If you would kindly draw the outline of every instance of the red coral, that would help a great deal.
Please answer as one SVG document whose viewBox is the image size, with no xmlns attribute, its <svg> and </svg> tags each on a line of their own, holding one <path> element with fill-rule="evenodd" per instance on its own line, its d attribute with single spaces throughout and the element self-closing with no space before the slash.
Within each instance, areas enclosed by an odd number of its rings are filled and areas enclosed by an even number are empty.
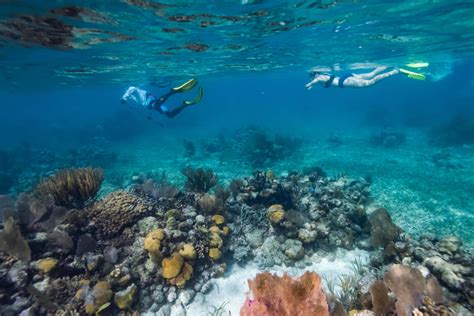
<svg viewBox="0 0 474 316">
<path fill-rule="evenodd" d="M 325 295 L 321 289 L 321 280 L 318 274 L 311 272 L 306 272 L 298 278 L 294 279 L 285 273 L 282 277 L 265 272 L 257 275 L 254 280 L 248 280 L 249 287 L 253 295 L 253 299 L 251 299 L 249 293 L 240 311 L 241 316 L 273 315 L 284 316 L 288 315 L 308 316 L 313 315 L 324 316 L 329 315 L 328 307 Z"/>
</svg>

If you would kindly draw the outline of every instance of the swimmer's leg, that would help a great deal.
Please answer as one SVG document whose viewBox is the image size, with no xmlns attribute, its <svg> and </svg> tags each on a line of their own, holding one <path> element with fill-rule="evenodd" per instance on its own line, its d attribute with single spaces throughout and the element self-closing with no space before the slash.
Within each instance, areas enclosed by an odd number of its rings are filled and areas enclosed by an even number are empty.
<svg viewBox="0 0 474 316">
<path fill-rule="evenodd" d="M 162 113 L 165 114 L 168 118 L 172 118 L 179 114 L 180 112 L 190 105 L 187 104 L 183 102 L 180 106 L 177 107 L 172 110 L 167 109 Z"/>
<path fill-rule="evenodd" d="M 400 73 L 398 69 L 394 69 L 394 70 L 381 74 L 378 75 L 371 79 L 365 79 L 358 77 L 351 77 L 347 78 L 344 82 L 344 87 L 348 87 L 359 88 L 371 86 L 384 79 L 389 77 Z"/>
<path fill-rule="evenodd" d="M 364 79 L 371 79 L 377 75 L 378 74 L 386 70 L 388 68 L 386 67 L 377 67 L 377 68 L 373 70 L 373 71 L 369 73 L 359 74 L 353 74 L 354 77 Z"/>
</svg>

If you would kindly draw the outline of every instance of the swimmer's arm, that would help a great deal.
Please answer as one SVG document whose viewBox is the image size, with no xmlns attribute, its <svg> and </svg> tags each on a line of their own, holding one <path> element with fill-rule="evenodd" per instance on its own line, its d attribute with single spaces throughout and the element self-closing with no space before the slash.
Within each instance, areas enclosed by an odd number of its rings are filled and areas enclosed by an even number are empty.
<svg viewBox="0 0 474 316">
<path fill-rule="evenodd" d="M 316 78 L 315 78 L 311 81 L 304 86 L 309 90 L 315 85 L 322 81 L 319 77 L 318 75 Z"/>
<path fill-rule="evenodd" d="M 138 90 L 136 87 L 132 86 L 130 86 L 122 97 L 121 100 L 126 101 L 131 99 L 132 100 L 135 102 L 139 102 L 138 101 L 135 95 L 133 94 L 138 92 Z"/>
</svg>

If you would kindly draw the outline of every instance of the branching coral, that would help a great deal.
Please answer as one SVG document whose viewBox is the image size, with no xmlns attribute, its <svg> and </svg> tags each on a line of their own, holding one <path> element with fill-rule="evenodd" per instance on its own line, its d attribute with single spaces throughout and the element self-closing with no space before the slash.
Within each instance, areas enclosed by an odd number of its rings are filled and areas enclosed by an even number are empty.
<svg viewBox="0 0 474 316">
<path fill-rule="evenodd" d="M 31 251 L 29 246 L 27 242 L 21 233 L 19 227 L 15 223 L 13 217 L 8 217 L 4 223 L 4 229 L 0 233 L 0 250 L 9 254 L 23 261 L 27 262 L 31 260 Z"/>
<path fill-rule="evenodd" d="M 185 186 L 187 190 L 204 193 L 208 192 L 210 189 L 216 185 L 218 181 L 217 177 L 212 170 L 208 169 L 204 169 L 200 168 L 196 169 L 189 167 L 187 167 L 182 170 L 183 175 L 186 177 L 186 181 Z"/>
<path fill-rule="evenodd" d="M 41 180 L 36 189 L 37 194 L 42 197 L 52 196 L 56 204 L 67 207 L 82 208 L 86 205 L 86 203 L 94 199 L 100 188 L 103 180 L 103 173 L 102 169 L 86 168 L 79 168 L 77 169 L 65 169 L 58 172 L 52 176 L 45 179 Z"/>
<path fill-rule="evenodd" d="M 302 316 L 311 315 L 318 315 L 322 316 L 329 315 L 328 307 L 325 295 L 321 289 L 321 279 L 315 272 L 307 272 L 295 280 L 286 273 L 281 277 L 265 272 L 257 275 L 255 279 L 248 281 L 250 290 L 252 291 L 253 299 L 248 295 L 240 312 L 240 316 L 273 315 L 293 315 L 297 314 Z"/>
<path fill-rule="evenodd" d="M 104 200 L 98 202 L 86 209 L 87 216 L 94 221 L 103 235 L 109 236 L 119 234 L 126 226 L 131 225 L 139 218 L 146 215 L 146 213 L 153 210 L 153 205 L 145 200 L 133 194 L 123 191 L 116 191 L 105 197 Z"/>
</svg>

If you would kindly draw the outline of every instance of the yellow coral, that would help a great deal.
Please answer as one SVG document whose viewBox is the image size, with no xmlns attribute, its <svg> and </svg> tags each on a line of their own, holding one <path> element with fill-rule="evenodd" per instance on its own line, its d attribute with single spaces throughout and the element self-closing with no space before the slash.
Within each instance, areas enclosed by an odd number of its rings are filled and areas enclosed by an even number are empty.
<svg viewBox="0 0 474 316">
<path fill-rule="evenodd" d="M 178 253 L 174 253 L 171 257 L 163 259 L 162 262 L 162 276 L 167 279 L 175 278 L 181 271 L 182 268 L 184 263 L 183 257 Z"/>
<path fill-rule="evenodd" d="M 209 228 L 209 232 L 213 233 L 217 233 L 217 234 L 221 233 L 221 230 L 216 226 L 214 225 Z"/>
<path fill-rule="evenodd" d="M 223 242 L 219 234 L 213 233 L 212 235 L 211 233 L 210 245 L 211 247 L 220 248 L 222 247 L 223 243 Z"/>
<path fill-rule="evenodd" d="M 271 179 L 277 178 L 276 177 L 276 176 L 273 170 L 269 169 L 268 171 L 267 169 L 265 176 L 266 174 L 266 178 Z"/>
<path fill-rule="evenodd" d="M 210 248 L 209 253 L 209 257 L 213 260 L 218 260 L 221 256 L 221 252 L 219 248 Z"/>
<path fill-rule="evenodd" d="M 58 260 L 54 258 L 44 258 L 46 259 L 42 259 L 38 260 L 37 265 L 36 263 L 36 268 L 44 273 L 48 273 L 56 267 L 58 263 Z"/>
<path fill-rule="evenodd" d="M 216 224 L 219 225 L 223 224 L 225 221 L 224 217 L 221 215 L 216 214 L 211 217 L 212 221 Z"/>
<path fill-rule="evenodd" d="M 108 282 L 104 281 L 100 281 L 94 286 L 92 290 L 92 294 L 93 300 L 90 302 L 85 303 L 84 307 L 87 314 L 92 314 L 96 313 L 98 309 L 111 300 L 113 293 Z M 81 296 L 80 289 L 76 294 L 76 296 Z M 86 293 L 82 289 L 82 294 Z"/>
<path fill-rule="evenodd" d="M 226 236 L 228 235 L 230 231 L 229 227 L 225 226 L 222 228 L 222 233 L 225 237 Z"/>
<path fill-rule="evenodd" d="M 191 244 L 185 244 L 181 250 L 180 249 L 179 254 L 186 260 L 195 260 L 196 258 L 196 252 L 193 245 Z"/>
<path fill-rule="evenodd" d="M 133 284 L 129 286 L 129 287 L 122 291 L 115 293 L 114 297 L 114 301 L 118 308 L 123 309 L 121 310 L 127 309 L 130 307 L 135 297 L 136 292 L 137 288 L 135 284 Z"/>
<path fill-rule="evenodd" d="M 193 268 L 189 263 L 185 262 L 181 271 L 178 275 L 177 277 L 168 280 L 169 283 L 178 287 L 183 287 L 186 283 L 191 277 L 193 272 Z"/>
<path fill-rule="evenodd" d="M 274 204 L 269 207 L 267 211 L 267 217 L 269 220 L 271 222 L 275 224 L 279 223 L 284 217 L 285 213 L 285 212 L 282 205 L 278 204 Z"/>
<path fill-rule="evenodd" d="M 144 249 L 148 251 L 149 252 L 155 252 L 160 250 L 161 242 L 164 238 L 165 237 L 165 233 L 163 229 L 156 229 L 147 234 L 147 235 L 144 241 Z"/>
</svg>

